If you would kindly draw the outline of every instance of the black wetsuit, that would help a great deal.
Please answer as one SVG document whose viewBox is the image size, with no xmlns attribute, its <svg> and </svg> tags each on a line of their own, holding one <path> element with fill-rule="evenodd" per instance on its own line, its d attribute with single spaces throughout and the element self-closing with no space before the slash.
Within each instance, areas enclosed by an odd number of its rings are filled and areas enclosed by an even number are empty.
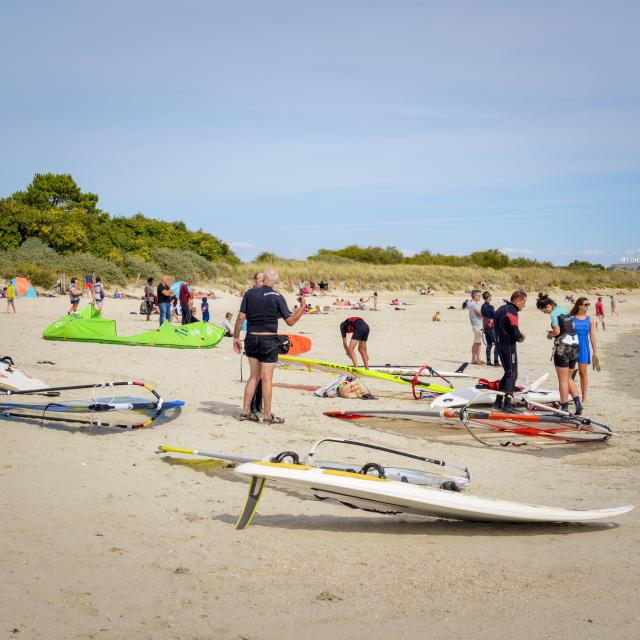
<svg viewBox="0 0 640 640">
<path fill-rule="evenodd" d="M 356 341 L 361 341 L 366 342 L 368 339 L 370 331 L 369 325 L 360 317 L 349 317 L 340 324 L 340 329 L 342 337 L 345 339 L 348 333 L 352 333 L 352 339 Z"/>
<path fill-rule="evenodd" d="M 504 374 L 500 382 L 499 390 L 509 394 L 514 392 L 518 375 L 517 343 L 523 341 L 524 337 L 519 329 L 518 308 L 511 302 L 505 300 L 505 304 L 498 309 L 495 314 L 494 329 L 499 357 L 504 370 Z"/>
<path fill-rule="evenodd" d="M 491 364 L 491 352 L 493 347 L 496 346 L 494 353 L 494 364 L 497 366 L 499 362 L 498 352 L 496 342 L 494 326 L 495 318 L 495 308 L 489 302 L 485 302 L 481 308 L 481 312 L 483 323 L 483 327 L 486 343 L 486 358 L 487 364 Z"/>
</svg>

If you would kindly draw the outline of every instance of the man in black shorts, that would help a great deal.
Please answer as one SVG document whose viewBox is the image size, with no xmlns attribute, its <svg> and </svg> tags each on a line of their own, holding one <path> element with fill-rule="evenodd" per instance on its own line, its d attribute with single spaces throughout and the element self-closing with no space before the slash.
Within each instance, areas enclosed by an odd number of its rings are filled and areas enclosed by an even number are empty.
<svg viewBox="0 0 640 640">
<path fill-rule="evenodd" d="M 368 368 L 368 364 L 369 360 L 367 350 L 367 342 L 370 331 L 369 325 L 360 317 L 349 317 L 340 324 L 340 331 L 342 336 L 343 346 L 346 354 L 352 361 L 354 367 L 358 367 L 357 357 L 355 353 L 357 347 L 363 361 L 364 368 Z M 347 343 L 347 334 L 353 334 L 348 345 Z"/>
<path fill-rule="evenodd" d="M 247 290 L 243 298 L 234 329 L 233 349 L 237 353 L 241 353 L 241 346 L 239 337 L 243 321 L 247 319 L 247 330 L 244 347 L 250 363 L 250 376 L 245 388 L 241 419 L 246 420 L 258 421 L 258 417 L 251 413 L 251 404 L 259 379 L 262 383 L 264 414 L 263 422 L 270 424 L 282 424 L 284 420 L 272 414 L 272 384 L 273 372 L 280 352 L 281 342 L 277 334 L 279 317 L 283 319 L 288 326 L 293 326 L 305 312 L 306 304 L 303 298 L 300 299 L 300 305 L 292 315 L 283 296 L 273 289 L 278 280 L 278 273 L 273 269 L 267 269 L 264 273 L 264 285 Z"/>
</svg>

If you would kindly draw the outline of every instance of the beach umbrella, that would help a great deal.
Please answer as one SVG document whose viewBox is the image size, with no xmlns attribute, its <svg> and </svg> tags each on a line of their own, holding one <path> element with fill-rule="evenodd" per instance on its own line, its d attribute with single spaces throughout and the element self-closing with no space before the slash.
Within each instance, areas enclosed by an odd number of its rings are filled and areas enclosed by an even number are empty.
<svg viewBox="0 0 640 640">
<path fill-rule="evenodd" d="M 26 278 L 22 277 L 16 277 L 10 281 L 13 285 L 16 293 L 16 297 L 22 297 L 33 298 L 37 297 L 37 294 L 30 282 Z"/>
</svg>

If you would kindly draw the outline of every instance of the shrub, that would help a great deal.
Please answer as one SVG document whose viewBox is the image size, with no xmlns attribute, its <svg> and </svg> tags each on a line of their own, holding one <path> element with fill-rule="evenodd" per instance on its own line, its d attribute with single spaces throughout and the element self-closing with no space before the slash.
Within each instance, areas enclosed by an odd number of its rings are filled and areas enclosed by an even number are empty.
<svg viewBox="0 0 640 640">
<path fill-rule="evenodd" d="M 87 253 L 80 253 L 64 257 L 61 266 L 61 270 L 77 277 L 81 278 L 87 273 L 93 273 L 101 278 L 105 285 L 113 285 L 111 284 L 125 285 L 127 281 L 125 274 L 119 266 L 107 260 L 92 255 Z"/>
</svg>

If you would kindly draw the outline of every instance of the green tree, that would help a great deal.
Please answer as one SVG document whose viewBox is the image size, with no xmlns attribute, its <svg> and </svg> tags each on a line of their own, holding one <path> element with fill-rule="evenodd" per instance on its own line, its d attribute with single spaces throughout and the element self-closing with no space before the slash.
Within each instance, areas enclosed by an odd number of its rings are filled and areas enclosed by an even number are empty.
<svg viewBox="0 0 640 640">
<path fill-rule="evenodd" d="M 13 198 L 28 205 L 42 210 L 54 207 L 69 210 L 79 207 L 89 212 L 95 212 L 98 200 L 98 195 L 91 193 L 83 193 L 70 174 L 55 174 L 51 173 L 41 174 L 37 173 L 24 192 L 19 191 L 13 194 Z"/>
</svg>

